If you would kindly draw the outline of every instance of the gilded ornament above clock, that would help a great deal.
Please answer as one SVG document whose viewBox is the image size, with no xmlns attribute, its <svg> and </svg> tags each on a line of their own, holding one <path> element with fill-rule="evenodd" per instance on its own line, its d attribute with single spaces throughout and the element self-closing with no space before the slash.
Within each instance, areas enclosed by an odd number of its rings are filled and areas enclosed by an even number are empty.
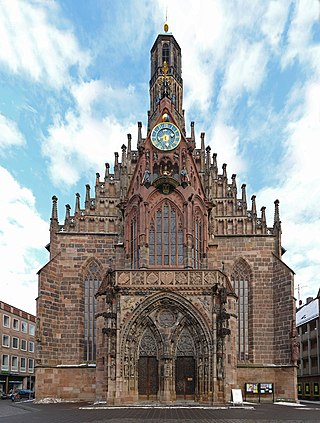
<svg viewBox="0 0 320 423">
<path fill-rule="evenodd" d="M 156 125 L 153 129 L 151 133 L 151 141 L 154 146 L 158 149 L 164 151 L 169 151 L 175 149 L 179 144 L 181 140 L 181 135 L 179 129 L 173 124 L 169 122 L 163 122 Z"/>
</svg>

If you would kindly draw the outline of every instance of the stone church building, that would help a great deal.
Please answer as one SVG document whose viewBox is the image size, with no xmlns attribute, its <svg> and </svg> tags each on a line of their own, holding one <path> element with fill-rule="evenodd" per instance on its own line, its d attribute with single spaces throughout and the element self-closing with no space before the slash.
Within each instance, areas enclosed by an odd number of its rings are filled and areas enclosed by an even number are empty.
<svg viewBox="0 0 320 423">
<path fill-rule="evenodd" d="M 293 290 L 293 271 L 282 261 L 281 230 L 278 199 L 275 203 L 273 227 L 267 227 L 265 207 L 257 210 L 255 195 L 248 201 L 245 183 L 238 187 L 235 173 L 228 177 L 226 163 L 219 169 L 217 157 L 205 143 L 205 133 L 196 144 L 193 122 L 186 128 L 183 106 L 183 83 L 181 69 L 181 50 L 173 35 L 166 31 L 158 36 L 151 50 L 150 106 L 147 128 L 138 123 L 136 149 L 129 133 L 119 155 L 116 151 L 113 167 L 106 163 L 104 176 L 97 173 L 93 189 L 86 185 L 84 205 L 80 201 L 80 195 L 76 194 L 74 212 L 67 204 L 64 220 L 59 223 L 57 199 L 54 195 L 50 225 L 50 260 L 39 272 L 39 295 L 37 301 L 36 400 L 51 399 L 105 401 L 109 404 L 127 404 L 154 400 L 167 403 L 186 400 L 207 403 L 222 403 L 230 400 L 232 387 L 244 389 L 245 383 L 273 383 L 275 398 L 296 399 L 296 371 L 295 304 Z"/>
</svg>

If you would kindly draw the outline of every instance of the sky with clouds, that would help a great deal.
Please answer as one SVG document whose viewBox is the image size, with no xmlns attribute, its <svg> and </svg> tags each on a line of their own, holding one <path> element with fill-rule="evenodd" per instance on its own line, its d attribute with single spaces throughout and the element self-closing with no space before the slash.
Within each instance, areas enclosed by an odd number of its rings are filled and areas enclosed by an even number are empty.
<svg viewBox="0 0 320 423">
<path fill-rule="evenodd" d="M 300 286 L 300 299 L 316 295 L 320 285 L 320 175 L 319 171 L 320 139 L 320 2 L 315 0 L 117 0 L 0 0 L 0 274 L 1 300 L 33 313 L 37 294 L 37 271 L 48 261 L 48 254 L 44 247 L 49 241 L 49 221 L 53 194 L 59 198 L 59 220 L 63 222 L 65 206 L 68 202 L 74 207 L 76 191 L 84 202 L 85 183 L 94 184 L 96 171 L 103 174 L 105 161 L 113 165 L 114 151 L 120 151 L 128 133 L 132 133 L 134 146 L 137 138 L 137 121 L 143 121 L 143 136 L 146 136 L 147 112 L 149 108 L 150 50 L 158 33 L 162 32 L 166 11 L 170 29 L 182 49 L 185 112 L 187 129 L 194 120 L 198 143 L 202 132 L 206 132 L 206 142 L 218 156 L 219 168 L 226 162 L 229 176 L 237 172 L 238 187 L 246 182 L 248 199 L 255 193 L 258 207 L 266 206 L 268 226 L 273 224 L 274 200 L 279 199 L 282 224 L 282 244 L 287 251 L 282 259 L 295 271 L 296 297 Z"/>
</svg>

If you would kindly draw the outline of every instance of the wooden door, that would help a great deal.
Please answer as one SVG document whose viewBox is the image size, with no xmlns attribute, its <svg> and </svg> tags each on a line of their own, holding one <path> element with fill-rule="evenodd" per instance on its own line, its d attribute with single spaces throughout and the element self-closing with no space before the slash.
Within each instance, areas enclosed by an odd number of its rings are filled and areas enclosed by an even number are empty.
<svg viewBox="0 0 320 423">
<path fill-rule="evenodd" d="M 189 357 L 179 356 L 176 360 L 176 373 L 175 371 L 176 379 L 176 393 L 177 399 L 194 399 L 195 389 L 195 361 L 193 357 Z"/>
<path fill-rule="evenodd" d="M 158 362 L 156 357 L 150 356 L 143 356 L 139 358 L 138 369 L 138 391 L 140 399 L 156 399 L 159 387 L 158 368 Z"/>
</svg>

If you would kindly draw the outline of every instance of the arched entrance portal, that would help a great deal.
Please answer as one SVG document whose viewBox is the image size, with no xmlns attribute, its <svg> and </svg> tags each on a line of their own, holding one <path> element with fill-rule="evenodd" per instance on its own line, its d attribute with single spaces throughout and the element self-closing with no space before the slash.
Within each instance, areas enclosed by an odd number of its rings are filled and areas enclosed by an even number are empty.
<svg viewBox="0 0 320 423">
<path fill-rule="evenodd" d="M 143 401 L 148 400 L 158 400 L 164 402 L 171 402 L 177 400 L 205 400 L 210 397 L 211 385 L 209 376 L 211 372 L 211 361 L 209 353 L 212 349 L 209 331 L 202 317 L 189 301 L 174 293 L 167 293 L 152 295 L 138 306 L 134 312 L 132 317 L 124 329 L 122 340 L 122 351 L 123 363 L 130 365 L 130 370 L 123 369 L 123 382 L 124 390 L 128 390 L 131 398 Z"/>
</svg>

